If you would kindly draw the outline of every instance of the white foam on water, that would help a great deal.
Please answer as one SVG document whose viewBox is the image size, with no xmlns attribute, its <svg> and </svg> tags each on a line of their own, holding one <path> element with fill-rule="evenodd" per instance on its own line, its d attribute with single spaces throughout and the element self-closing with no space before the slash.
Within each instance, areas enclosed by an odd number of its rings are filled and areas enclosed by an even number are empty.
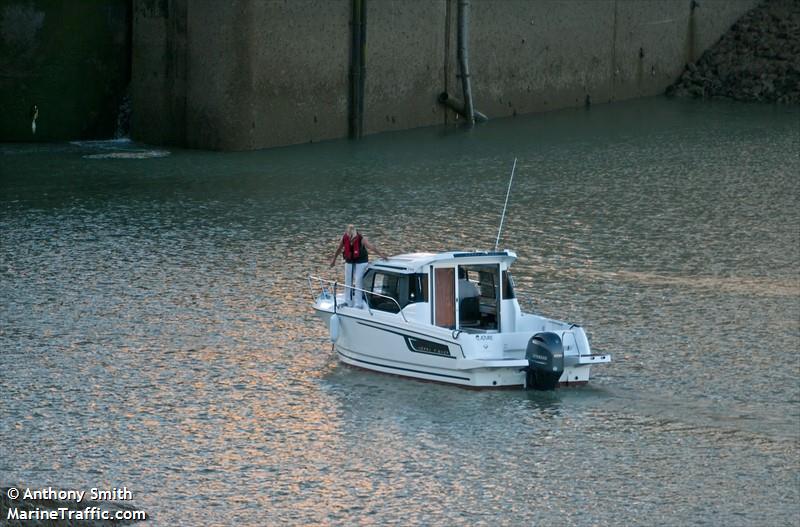
<svg viewBox="0 0 800 527">
<path fill-rule="evenodd" d="M 82 155 L 83 159 L 142 159 L 166 157 L 170 155 L 170 151 L 166 150 L 141 148 L 148 145 L 137 144 L 129 138 L 117 138 L 119 139 L 75 141 L 70 142 L 71 145 L 100 152 Z"/>
<path fill-rule="evenodd" d="M 95 140 L 71 141 L 70 144 L 75 146 L 102 149 L 114 149 L 123 148 L 129 145 L 134 145 L 130 138 L 119 138 L 117 139 Z"/>
<path fill-rule="evenodd" d="M 169 156 L 171 152 L 164 150 L 147 150 L 145 151 L 129 151 L 93 154 L 89 154 L 82 156 L 85 159 L 138 159 L 159 158 Z"/>
</svg>

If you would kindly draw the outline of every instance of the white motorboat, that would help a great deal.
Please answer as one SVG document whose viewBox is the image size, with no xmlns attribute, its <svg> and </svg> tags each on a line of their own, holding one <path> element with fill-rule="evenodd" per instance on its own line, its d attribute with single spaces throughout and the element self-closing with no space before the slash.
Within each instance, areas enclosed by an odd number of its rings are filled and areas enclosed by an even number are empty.
<svg viewBox="0 0 800 527">
<path fill-rule="evenodd" d="M 519 386 L 550 390 L 560 385 L 579 385 L 588 382 L 592 365 L 611 362 L 610 354 L 592 354 L 585 331 L 578 325 L 521 312 L 508 267 L 517 259 L 513 251 L 457 252 L 404 254 L 370 263 L 364 276 L 363 289 L 353 291 L 364 296 L 363 308 L 345 305 L 345 285 L 313 276 L 309 280 L 315 299 L 314 308 L 318 316 L 327 322 L 333 347 L 341 361 L 354 366 L 397 375 L 474 387 Z"/>
</svg>

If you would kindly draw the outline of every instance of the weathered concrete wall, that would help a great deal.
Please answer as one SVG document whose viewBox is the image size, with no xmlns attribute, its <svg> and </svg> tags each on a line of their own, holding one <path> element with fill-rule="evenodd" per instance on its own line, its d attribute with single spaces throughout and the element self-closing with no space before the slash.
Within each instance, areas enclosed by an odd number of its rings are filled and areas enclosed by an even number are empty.
<svg viewBox="0 0 800 527">
<path fill-rule="evenodd" d="M 134 137 L 143 141 L 219 149 L 254 149 L 347 136 L 348 124 L 352 0 L 193 2 L 186 0 L 134 0 L 134 52 L 133 57 Z M 656 0 L 472 0 L 469 44 L 475 107 L 492 118 L 580 105 L 598 103 L 660 93 L 679 75 L 684 66 L 717 40 L 736 19 L 757 4 L 757 0 Z M 455 47 L 457 0 L 367 0 L 364 132 L 371 133 L 451 122 L 456 116 L 436 104 L 436 96 L 444 90 L 461 98 Z"/>
<path fill-rule="evenodd" d="M 93 2 L 75 2 L 68 0 L 2 0 L 0 6 L 0 141 L 23 141 L 103 138 L 114 137 L 117 110 L 129 80 L 130 18 L 130 0 L 97 0 Z M 39 108 L 36 135 L 31 130 L 31 109 L 34 104 Z"/>
<path fill-rule="evenodd" d="M 637 2 L 621 2 L 617 4 L 617 24 L 614 57 L 615 77 L 613 99 L 622 99 L 663 93 L 664 89 L 679 76 L 686 63 L 692 62 L 706 49 L 716 42 L 736 20 L 760 2 L 751 0 L 704 0 L 695 4 L 690 0 L 648 0 Z"/>
<path fill-rule="evenodd" d="M 716 41 L 737 18 L 758 2 L 753 0 L 705 0 L 693 10 L 691 0 L 555 0 L 536 2 L 521 0 L 506 0 L 499 5 L 491 0 L 472 0 L 472 32 L 470 42 L 472 76 L 475 106 L 492 118 L 586 104 L 587 95 L 593 104 L 661 93 L 681 72 L 686 63 Z"/>
<path fill-rule="evenodd" d="M 443 111 L 436 101 L 438 93 L 442 91 L 444 79 L 444 50 L 445 42 L 446 2 L 395 0 L 367 1 L 367 34 L 364 133 L 371 133 L 438 124 L 442 122 Z"/>
<path fill-rule="evenodd" d="M 349 9 L 347 0 L 327 0 L 323 1 L 279 3 L 275 2 L 257 3 L 248 26 L 248 41 L 239 51 L 240 56 L 247 57 L 248 49 L 255 61 L 251 64 L 244 61 L 241 67 L 255 95 L 242 121 L 247 131 L 245 144 L 250 148 L 258 148 L 265 140 L 272 144 L 298 143 L 345 136 L 347 132 L 347 102 Z M 236 87 L 242 80 L 234 75 L 230 80 L 232 87 Z"/>
<path fill-rule="evenodd" d="M 141 131 L 141 138 L 152 144 L 181 144 L 186 142 L 185 92 L 186 88 L 186 1 L 144 0 L 133 3 L 134 32 L 131 55 L 133 64 L 131 75 L 131 101 L 133 108 L 131 119 L 131 130 Z M 215 147 L 209 143 L 208 148 Z"/>
<path fill-rule="evenodd" d="M 341 137 L 347 134 L 347 91 L 349 56 L 349 2 L 345 0 L 324 0 L 300 2 L 189 2 L 185 0 L 142 0 L 134 2 L 133 107 L 132 132 L 135 138 L 154 144 L 179 144 L 191 147 L 230 150 L 252 149 Z"/>
<path fill-rule="evenodd" d="M 502 9 L 495 2 L 474 0 L 472 4 L 470 46 L 471 68 L 475 107 L 490 117 L 495 117 L 540 111 L 583 104 L 588 91 L 593 90 L 606 99 L 611 92 L 611 62 L 614 21 L 614 3 L 594 0 L 557 2 L 528 2 L 524 0 L 514 0 L 501 3 Z"/>
</svg>

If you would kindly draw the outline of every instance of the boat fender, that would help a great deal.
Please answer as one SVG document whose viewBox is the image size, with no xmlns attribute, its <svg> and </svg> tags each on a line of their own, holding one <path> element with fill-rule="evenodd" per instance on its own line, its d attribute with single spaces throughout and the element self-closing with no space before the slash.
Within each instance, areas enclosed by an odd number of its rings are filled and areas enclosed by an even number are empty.
<svg viewBox="0 0 800 527">
<path fill-rule="evenodd" d="M 337 314 L 333 314 L 329 321 L 329 325 L 330 339 L 333 344 L 337 341 L 339 334 L 339 318 Z"/>
<path fill-rule="evenodd" d="M 555 333 L 549 332 L 540 332 L 533 336 L 528 343 L 525 356 L 528 361 L 528 367 L 526 367 L 526 386 L 539 390 L 551 390 L 557 387 L 564 370 L 564 352 L 562 339 Z"/>
</svg>

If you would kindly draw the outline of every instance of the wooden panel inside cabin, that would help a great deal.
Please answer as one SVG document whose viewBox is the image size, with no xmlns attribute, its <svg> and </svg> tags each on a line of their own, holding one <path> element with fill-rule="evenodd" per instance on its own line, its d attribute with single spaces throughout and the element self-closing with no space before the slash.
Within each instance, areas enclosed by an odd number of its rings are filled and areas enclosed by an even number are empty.
<svg viewBox="0 0 800 527">
<path fill-rule="evenodd" d="M 437 268 L 434 270 L 435 304 L 435 325 L 447 328 L 455 328 L 455 269 L 451 268 Z"/>
</svg>

